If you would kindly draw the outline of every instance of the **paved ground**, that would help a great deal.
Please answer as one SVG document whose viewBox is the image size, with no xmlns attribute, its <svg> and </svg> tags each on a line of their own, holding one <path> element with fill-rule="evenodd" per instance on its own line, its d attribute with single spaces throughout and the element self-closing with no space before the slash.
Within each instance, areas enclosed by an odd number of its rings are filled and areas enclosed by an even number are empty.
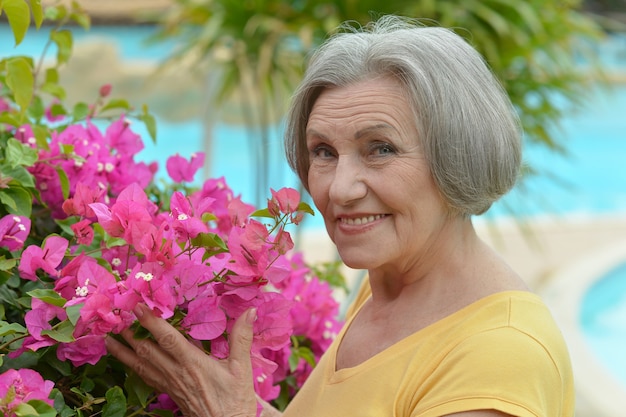
<svg viewBox="0 0 626 417">
<path fill-rule="evenodd" d="M 172 4 L 172 0 L 80 0 L 79 2 L 83 8 L 87 11 L 94 21 L 128 21 L 146 14 L 162 11 Z M 57 0 L 42 0 L 44 6 L 57 3 Z M 61 2 L 69 5 L 72 0 L 63 0 Z"/>
</svg>

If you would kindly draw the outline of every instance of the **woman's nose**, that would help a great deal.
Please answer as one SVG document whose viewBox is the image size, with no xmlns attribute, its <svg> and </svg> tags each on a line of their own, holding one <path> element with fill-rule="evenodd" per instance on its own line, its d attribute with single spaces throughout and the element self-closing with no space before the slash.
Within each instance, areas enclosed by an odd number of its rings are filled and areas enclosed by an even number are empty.
<svg viewBox="0 0 626 417">
<path fill-rule="evenodd" d="M 333 179 L 330 187 L 329 194 L 330 199 L 335 203 L 341 205 L 347 205 L 364 197 L 367 193 L 367 186 L 365 181 L 363 168 L 357 158 L 345 156 L 347 157 L 339 157 Z"/>
</svg>

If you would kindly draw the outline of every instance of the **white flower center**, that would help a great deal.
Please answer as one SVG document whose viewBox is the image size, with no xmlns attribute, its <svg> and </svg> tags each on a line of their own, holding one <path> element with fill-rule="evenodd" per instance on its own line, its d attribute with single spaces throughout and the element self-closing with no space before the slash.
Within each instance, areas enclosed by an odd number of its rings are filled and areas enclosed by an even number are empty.
<svg viewBox="0 0 626 417">
<path fill-rule="evenodd" d="M 135 276 L 136 279 L 142 279 L 147 282 L 151 281 L 154 277 L 155 276 L 151 273 L 146 273 L 139 271 L 141 272 L 137 272 Z"/>
</svg>

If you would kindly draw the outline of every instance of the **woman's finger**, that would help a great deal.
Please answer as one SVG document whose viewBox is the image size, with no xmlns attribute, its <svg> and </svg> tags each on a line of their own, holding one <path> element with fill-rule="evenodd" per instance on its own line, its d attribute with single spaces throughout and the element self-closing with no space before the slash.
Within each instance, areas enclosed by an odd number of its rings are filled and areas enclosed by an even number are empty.
<svg viewBox="0 0 626 417">
<path fill-rule="evenodd" d="M 236 321 L 231 332 L 229 361 L 234 365 L 243 371 L 251 376 L 252 372 L 250 354 L 253 338 L 253 326 L 256 319 L 256 309 L 249 309 L 240 316 Z"/>
<path fill-rule="evenodd" d="M 181 350 L 185 349 L 188 343 L 184 336 L 165 320 L 156 316 L 144 305 L 138 304 L 134 310 L 140 324 L 150 332 L 160 347 L 166 352 L 176 359 L 185 359 L 179 357 Z"/>
<path fill-rule="evenodd" d="M 105 344 L 108 352 L 135 372 L 148 384 L 159 390 L 163 390 L 159 385 L 164 379 L 162 374 L 159 369 L 153 366 L 153 362 L 150 353 L 146 356 L 128 347 L 110 336 L 105 338 Z M 122 335 L 126 340 L 133 339 L 131 330 L 125 330 L 124 333 L 131 333 Z"/>
</svg>

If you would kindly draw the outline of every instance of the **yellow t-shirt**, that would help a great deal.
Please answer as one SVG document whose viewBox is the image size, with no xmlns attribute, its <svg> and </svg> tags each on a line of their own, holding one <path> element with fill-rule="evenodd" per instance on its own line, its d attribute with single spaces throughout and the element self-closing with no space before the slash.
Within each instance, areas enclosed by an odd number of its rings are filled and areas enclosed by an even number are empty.
<svg viewBox="0 0 626 417">
<path fill-rule="evenodd" d="M 519 417 L 570 417 L 574 415 L 574 390 L 571 364 L 564 340 L 548 309 L 537 295 L 520 291 L 509 291 L 490 295 L 411 335 L 355 367 L 335 371 L 337 347 L 352 320 L 369 295 L 366 291 L 357 297 L 353 311 L 342 331 L 322 358 L 304 386 L 285 411 L 284 417 L 368 417 L 436 417 L 458 412 L 483 409 L 493 409 Z"/>
</svg>

